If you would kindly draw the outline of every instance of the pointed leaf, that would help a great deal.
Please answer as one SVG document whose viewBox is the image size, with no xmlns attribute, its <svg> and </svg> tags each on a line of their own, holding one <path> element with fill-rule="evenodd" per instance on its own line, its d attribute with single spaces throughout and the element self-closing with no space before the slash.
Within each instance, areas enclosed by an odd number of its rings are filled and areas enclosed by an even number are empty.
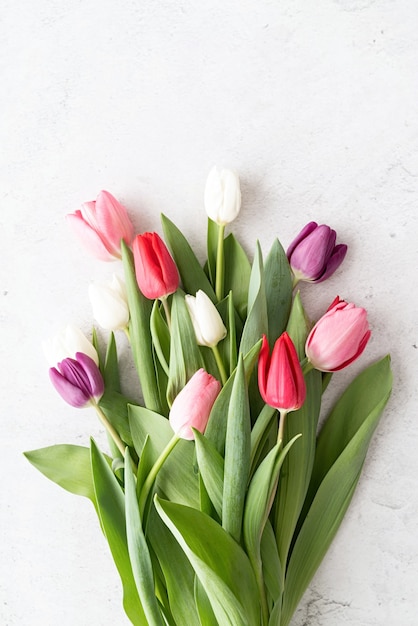
<svg viewBox="0 0 418 626">
<path fill-rule="evenodd" d="M 220 519 L 222 518 L 222 505 L 223 491 L 224 469 L 224 460 L 210 440 L 198 431 L 194 429 L 197 462 L 203 481 L 209 497 Z"/>
<path fill-rule="evenodd" d="M 251 265 L 245 252 L 232 233 L 225 238 L 224 243 L 225 271 L 224 285 L 225 293 L 231 291 L 234 305 L 241 319 L 245 320 L 247 312 L 248 294 L 251 272 Z"/>
<path fill-rule="evenodd" d="M 277 238 L 265 260 L 264 269 L 265 291 L 266 292 L 268 321 L 268 336 L 270 345 L 273 345 L 277 338 L 282 334 L 286 327 L 291 307 L 293 286 L 291 270 L 285 252 Z"/>
<path fill-rule="evenodd" d="M 240 345 L 240 350 L 244 355 L 261 339 L 262 335 L 268 333 L 267 305 L 264 280 L 263 263 L 261 249 L 259 243 L 257 243 L 256 253 L 252 268 L 248 294 L 248 315 L 244 325 Z"/>
</svg>

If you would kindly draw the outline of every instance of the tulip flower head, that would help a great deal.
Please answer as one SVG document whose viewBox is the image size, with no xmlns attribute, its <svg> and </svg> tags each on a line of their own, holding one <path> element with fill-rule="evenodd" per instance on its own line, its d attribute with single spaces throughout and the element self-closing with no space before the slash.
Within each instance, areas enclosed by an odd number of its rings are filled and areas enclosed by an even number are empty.
<svg viewBox="0 0 418 626">
<path fill-rule="evenodd" d="M 94 317 L 100 326 L 107 330 L 114 331 L 126 328 L 130 317 L 127 299 L 126 286 L 121 278 L 114 274 L 109 284 L 102 284 L 94 283 L 89 286 L 89 295 Z"/>
<path fill-rule="evenodd" d="M 212 407 L 221 389 L 221 383 L 203 369 L 199 369 L 190 379 L 183 389 L 179 393 L 174 400 L 169 415 L 169 422 L 175 434 L 182 439 L 190 440 L 194 440 L 193 428 L 203 433 L 206 427 Z"/>
<path fill-rule="evenodd" d="M 341 264 L 347 252 L 347 246 L 344 244 L 335 245 L 336 239 L 336 232 L 327 225 L 319 225 L 315 222 L 309 222 L 302 230 L 290 245 L 287 251 L 287 256 L 295 278 L 295 282 L 303 281 L 310 282 L 322 282 L 332 275 Z"/>
<path fill-rule="evenodd" d="M 83 204 L 80 210 L 66 216 L 73 229 L 91 254 L 102 261 L 112 261 L 121 257 L 121 243 L 122 239 L 129 247 L 134 236 L 134 228 L 124 207 L 107 191 L 101 191 L 95 201 L 87 202 Z"/>
<path fill-rule="evenodd" d="M 66 358 L 55 367 L 50 368 L 49 373 L 50 379 L 53 385 L 58 392 L 67 403 L 76 408 L 83 408 L 90 404 L 99 400 L 102 396 L 104 392 L 104 382 L 101 374 L 95 362 L 90 357 L 83 353 L 77 352 L 74 359 L 70 358 Z"/>
<path fill-rule="evenodd" d="M 337 297 L 324 315 L 314 326 L 307 339 L 305 349 L 306 355 L 314 368 L 324 372 L 334 372 L 342 369 L 358 358 L 364 350 L 371 335 L 368 323 L 366 310 L 351 303 L 346 302 Z"/>
<path fill-rule="evenodd" d="M 241 206 L 241 195 L 239 178 L 236 173 L 228 169 L 222 169 L 220 172 L 215 165 L 209 173 L 206 183 L 204 195 L 204 203 L 206 212 L 209 218 L 219 225 L 225 225 L 231 222 L 238 216 Z"/>
<path fill-rule="evenodd" d="M 192 321 L 198 344 L 203 346 L 214 347 L 226 336 L 227 330 L 224 325 L 221 317 L 216 307 L 206 293 L 199 289 L 195 297 L 190 295 L 185 296 L 186 304 Z"/>
<path fill-rule="evenodd" d="M 136 277 L 139 288 L 145 297 L 152 299 L 161 299 L 175 292 L 179 285 L 179 276 L 177 268 L 165 244 L 157 233 L 146 232 L 136 237 L 133 243 L 133 249 Z"/>
<path fill-rule="evenodd" d="M 264 334 L 258 362 L 258 380 L 261 396 L 266 403 L 282 412 L 290 412 L 298 409 L 303 405 L 306 395 L 306 385 L 296 350 L 290 336 L 285 332 L 276 340 L 271 356 L 267 338 Z"/>
<path fill-rule="evenodd" d="M 67 357 L 74 358 L 78 351 L 87 355 L 98 365 L 99 361 L 98 355 L 96 350 L 92 344 L 82 332 L 80 329 L 73 325 L 67 325 L 51 338 L 43 342 L 43 349 L 48 362 L 50 366 L 54 366 Z"/>
</svg>

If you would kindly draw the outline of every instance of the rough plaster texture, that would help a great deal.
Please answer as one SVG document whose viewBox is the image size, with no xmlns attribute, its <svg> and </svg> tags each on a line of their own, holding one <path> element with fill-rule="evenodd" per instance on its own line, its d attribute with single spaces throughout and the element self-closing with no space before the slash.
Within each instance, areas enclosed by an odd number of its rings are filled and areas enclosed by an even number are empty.
<svg viewBox="0 0 418 626">
<path fill-rule="evenodd" d="M 205 221 L 202 208 L 202 191 L 206 175 L 213 163 L 235 168 L 242 178 L 243 210 L 233 230 L 250 252 L 257 236 L 265 250 L 277 234 L 285 246 L 308 220 L 331 223 L 350 250 L 342 269 L 321 287 L 302 287 L 302 297 L 312 319 L 318 317 L 336 293 L 368 308 L 374 337 L 361 361 L 336 377 L 331 398 L 365 365 L 390 350 L 395 374 L 394 395 L 373 441 L 357 493 L 337 537 L 294 618 L 293 626 L 415 626 L 418 622 L 417 378 L 418 338 L 417 320 L 418 86 L 418 7 L 415 0 L 276 0 L 188 1 L 2 0 L 0 113 L 2 262 L 0 266 L 2 475 L 1 498 L 0 623 L 6 626 L 104 626 L 128 624 L 120 603 L 120 584 L 91 506 L 45 480 L 23 459 L 21 451 L 60 442 L 87 444 L 90 434 L 103 441 L 103 434 L 93 415 L 67 408 L 49 385 L 40 341 L 68 320 L 89 331 L 91 321 L 87 284 L 115 269 L 90 259 L 68 232 L 62 216 L 104 188 L 111 190 L 128 208 L 138 230 L 159 229 L 159 212 L 168 213 L 203 256 Z M 122 359 L 128 378 L 132 369 L 126 344 L 122 344 Z"/>
</svg>

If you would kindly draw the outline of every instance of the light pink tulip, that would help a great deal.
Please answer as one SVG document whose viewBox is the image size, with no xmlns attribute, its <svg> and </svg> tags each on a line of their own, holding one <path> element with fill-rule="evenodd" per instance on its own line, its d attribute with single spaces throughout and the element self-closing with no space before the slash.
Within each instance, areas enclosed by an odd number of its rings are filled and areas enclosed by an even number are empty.
<svg viewBox="0 0 418 626">
<path fill-rule="evenodd" d="M 193 440 L 194 438 L 192 427 L 203 433 L 206 427 L 212 407 L 221 389 L 221 383 L 203 369 L 199 369 L 191 378 L 185 386 L 176 397 L 173 402 L 169 416 L 169 422 L 175 434 L 182 439 Z"/>
<path fill-rule="evenodd" d="M 111 261 L 121 257 L 121 241 L 124 240 L 127 245 L 131 245 L 134 235 L 134 228 L 124 207 L 107 191 L 101 191 L 98 195 L 96 201 L 87 202 L 83 204 L 80 210 L 66 216 L 76 234 L 93 256 L 103 261 Z"/>
<path fill-rule="evenodd" d="M 315 369 L 325 372 L 331 372 L 341 370 L 359 357 L 364 350 L 371 335 L 368 323 L 366 310 L 344 301 L 337 297 L 324 315 L 314 326 L 307 339 L 305 348 L 306 356 Z"/>
</svg>

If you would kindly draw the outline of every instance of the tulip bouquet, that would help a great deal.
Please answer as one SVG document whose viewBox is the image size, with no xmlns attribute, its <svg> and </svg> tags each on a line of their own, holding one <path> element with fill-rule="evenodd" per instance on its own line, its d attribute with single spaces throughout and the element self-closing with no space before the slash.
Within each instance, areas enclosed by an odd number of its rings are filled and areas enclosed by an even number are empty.
<svg viewBox="0 0 418 626">
<path fill-rule="evenodd" d="M 97 259 L 122 261 L 125 281 L 116 276 L 108 285 L 91 285 L 90 296 L 96 320 L 110 332 L 105 347 L 94 329 L 91 342 L 72 326 L 46 344 L 52 385 L 72 407 L 93 407 L 108 433 L 108 452 L 101 451 L 93 439 L 88 447 L 64 443 L 25 453 L 36 468 L 66 490 L 91 499 L 122 581 L 124 609 L 131 622 L 138 626 L 287 626 L 303 594 L 331 542 L 354 494 L 370 440 L 392 389 L 389 356 L 365 368 L 348 387 L 326 417 L 321 415 L 321 400 L 333 374 L 359 358 L 371 336 L 365 310 L 337 297 L 314 325 L 309 320 L 296 287 L 300 280 L 319 284 L 338 269 L 348 248 L 336 242 L 335 230 L 310 221 L 285 252 L 277 238 L 265 258 L 258 244 L 251 260 L 232 233 L 225 235 L 226 226 L 237 216 L 242 202 L 238 178 L 232 171 L 213 169 L 208 177 L 204 200 L 208 216 L 207 261 L 203 268 L 183 234 L 166 216 L 162 216 L 162 233 L 135 234 L 126 210 L 106 191 L 67 218 L 78 234 Z M 120 375 L 116 332 L 125 331 L 138 376 L 138 394 L 128 398 Z"/>
</svg>

